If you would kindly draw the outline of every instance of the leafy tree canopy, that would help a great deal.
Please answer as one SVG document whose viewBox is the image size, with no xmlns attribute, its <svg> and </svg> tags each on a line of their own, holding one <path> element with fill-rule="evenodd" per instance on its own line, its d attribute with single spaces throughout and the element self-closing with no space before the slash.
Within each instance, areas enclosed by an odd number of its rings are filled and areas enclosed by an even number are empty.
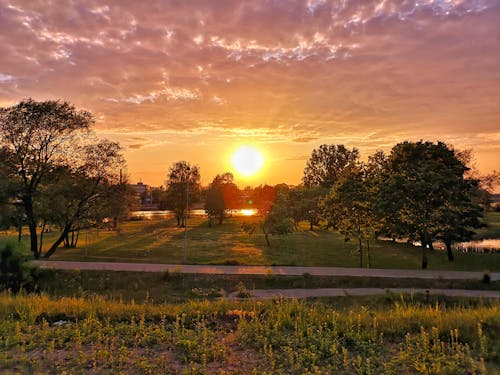
<svg viewBox="0 0 500 375">
<path fill-rule="evenodd" d="M 351 150 L 342 145 L 331 145 L 323 144 L 318 149 L 314 149 L 307 163 L 302 180 L 305 186 L 310 187 L 322 187 L 331 188 L 346 169 L 352 168 L 359 157 L 359 152 L 355 147 Z"/>
</svg>

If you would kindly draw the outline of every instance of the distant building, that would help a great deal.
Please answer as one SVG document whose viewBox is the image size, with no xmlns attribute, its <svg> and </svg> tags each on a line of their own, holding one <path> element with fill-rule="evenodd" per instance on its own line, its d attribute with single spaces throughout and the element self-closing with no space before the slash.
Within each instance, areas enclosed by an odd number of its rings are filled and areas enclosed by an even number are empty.
<svg viewBox="0 0 500 375">
<path fill-rule="evenodd" d="M 148 209 L 152 209 L 153 203 L 152 194 L 152 190 L 150 186 L 143 183 L 143 182 L 139 182 L 136 184 L 132 184 L 130 185 L 134 188 L 137 193 L 140 200 L 141 208 L 141 210 Z"/>
</svg>

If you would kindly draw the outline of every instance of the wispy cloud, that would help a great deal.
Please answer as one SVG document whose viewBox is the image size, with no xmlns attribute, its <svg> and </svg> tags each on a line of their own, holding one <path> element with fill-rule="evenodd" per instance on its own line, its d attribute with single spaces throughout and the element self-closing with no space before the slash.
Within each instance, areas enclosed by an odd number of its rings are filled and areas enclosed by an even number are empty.
<svg viewBox="0 0 500 375">
<path fill-rule="evenodd" d="M 297 149 L 287 151 L 287 155 L 303 154 L 316 145 L 327 142 L 344 142 L 371 150 L 405 138 L 447 137 L 454 143 L 469 147 L 496 150 L 500 144 L 498 137 L 500 90 L 500 0 L 423 0 L 415 1 L 381 0 L 365 1 L 357 0 L 223 1 L 175 2 L 155 0 L 150 2 L 96 1 L 73 1 L 61 6 L 56 2 L 15 2 L 0 0 L 0 103 L 12 103 L 25 97 L 67 99 L 96 113 L 98 131 L 121 137 L 136 156 L 162 144 L 228 143 L 247 140 Z M 130 136 L 145 138 L 135 142 Z"/>
</svg>

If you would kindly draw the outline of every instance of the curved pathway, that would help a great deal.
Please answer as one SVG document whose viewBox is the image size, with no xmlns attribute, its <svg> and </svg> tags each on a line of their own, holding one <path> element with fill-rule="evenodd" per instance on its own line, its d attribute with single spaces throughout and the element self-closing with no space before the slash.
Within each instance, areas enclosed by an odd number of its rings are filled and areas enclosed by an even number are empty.
<svg viewBox="0 0 500 375">
<path fill-rule="evenodd" d="M 238 298 L 238 292 L 231 292 L 227 298 L 232 299 L 265 299 L 288 298 L 332 297 L 349 296 L 365 296 L 390 294 L 418 294 L 441 295 L 455 297 L 466 297 L 489 298 L 500 299 L 500 291 L 476 290 L 452 289 L 432 289 L 410 288 L 318 288 L 316 289 L 263 289 L 249 290 L 250 297 L 246 298 Z"/>
<path fill-rule="evenodd" d="M 457 280 L 479 280 L 483 278 L 483 272 L 459 271 L 432 270 L 398 269 L 379 269 L 357 268 L 323 267 L 283 266 L 239 266 L 217 265 L 189 265 L 134 263 L 96 262 L 52 261 L 39 261 L 32 262 L 43 268 L 52 268 L 70 270 L 101 270 L 143 272 L 164 272 L 164 271 L 195 274 L 228 274 L 251 275 L 287 275 L 294 276 L 308 274 L 315 276 L 341 276 L 364 277 L 401 278 L 430 279 Z M 500 281 L 500 272 L 494 272 L 489 274 L 492 281 Z"/>
</svg>

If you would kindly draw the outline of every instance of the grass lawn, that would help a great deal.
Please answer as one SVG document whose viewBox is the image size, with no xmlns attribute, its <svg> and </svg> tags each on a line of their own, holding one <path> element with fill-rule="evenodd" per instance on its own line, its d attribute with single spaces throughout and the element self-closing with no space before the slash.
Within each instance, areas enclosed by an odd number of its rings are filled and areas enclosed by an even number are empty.
<svg viewBox="0 0 500 375">
<path fill-rule="evenodd" d="M 188 252 L 187 263 L 192 264 L 286 265 L 356 267 L 360 264 L 355 241 L 345 242 L 342 237 L 330 231 L 321 230 L 309 231 L 305 228 L 288 235 L 271 237 L 271 247 L 266 246 L 264 236 L 260 233 L 249 235 L 241 229 L 241 220 L 256 220 L 252 218 L 236 218 L 227 220 L 223 225 L 215 225 L 210 229 L 205 218 L 195 217 L 189 221 L 188 236 Z M 121 223 L 116 231 L 96 230 L 82 231 L 77 249 L 61 248 L 50 258 L 56 260 L 166 263 L 181 264 L 183 259 L 184 229 L 176 227 L 173 219 L 149 221 L 134 221 Z M 421 262 L 421 250 L 410 245 L 377 240 L 371 242 L 371 268 L 398 268 L 419 269 Z M 455 262 L 449 263 L 444 251 L 436 251 L 429 255 L 429 269 L 500 271 L 500 256 L 496 254 L 471 254 L 455 253 Z M 47 234 L 44 243 L 48 245 L 55 234 Z M 23 244 L 26 249 L 29 240 L 28 236 L 24 236 Z M 495 224 L 496 217 L 495 213 L 489 216 Z M 366 256 L 363 263 L 366 267 Z"/>
<path fill-rule="evenodd" d="M 196 301 L 180 304 L 131 303 L 94 296 L 75 298 L 55 298 L 45 295 L 10 295 L 4 292 L 0 297 L 0 373 L 58 374 L 64 373 L 157 374 L 457 374 L 495 374 L 500 370 L 500 305 L 494 301 L 462 300 L 453 299 L 425 301 L 419 298 L 391 296 L 371 298 L 342 298 L 307 301 L 281 300 L 262 302 Z"/>
<path fill-rule="evenodd" d="M 486 227 L 482 228 L 476 230 L 477 238 L 487 238 L 500 239 L 500 212 L 496 212 L 492 211 L 493 212 L 484 212 L 484 220 L 486 223 Z"/>
</svg>

